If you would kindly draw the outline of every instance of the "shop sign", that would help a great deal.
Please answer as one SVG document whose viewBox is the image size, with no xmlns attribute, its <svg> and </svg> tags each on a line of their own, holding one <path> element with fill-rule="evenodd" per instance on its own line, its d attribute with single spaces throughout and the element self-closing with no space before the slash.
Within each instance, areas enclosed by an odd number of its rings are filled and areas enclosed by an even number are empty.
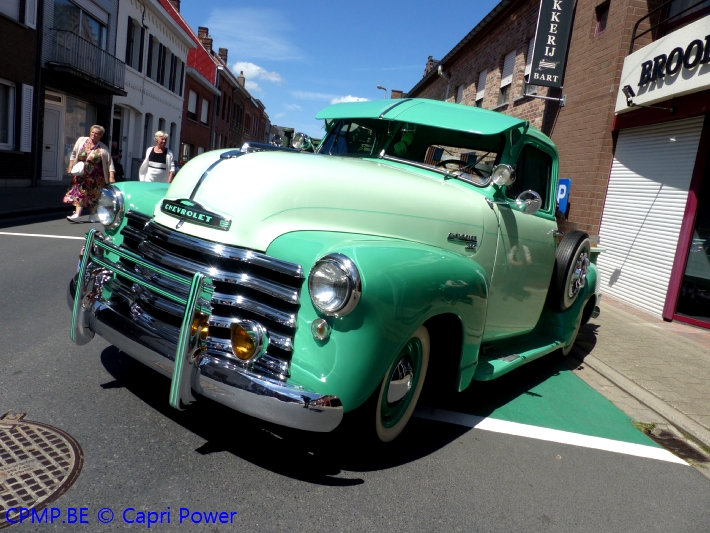
<svg viewBox="0 0 710 533">
<path fill-rule="evenodd" d="M 528 82 L 533 85 L 537 85 L 560 88 L 562 84 L 568 49 L 569 36 L 571 31 L 572 20 L 575 4 L 574 0 L 541 0 L 534 46 L 532 66 Z"/>
<path fill-rule="evenodd" d="M 629 84 L 636 94 L 632 102 L 639 105 L 651 104 L 682 95 L 710 89 L 710 16 L 707 16 L 650 44 L 625 58 L 615 112 L 620 113 L 631 109 L 627 104 L 626 97 L 620 89 Z"/>
</svg>

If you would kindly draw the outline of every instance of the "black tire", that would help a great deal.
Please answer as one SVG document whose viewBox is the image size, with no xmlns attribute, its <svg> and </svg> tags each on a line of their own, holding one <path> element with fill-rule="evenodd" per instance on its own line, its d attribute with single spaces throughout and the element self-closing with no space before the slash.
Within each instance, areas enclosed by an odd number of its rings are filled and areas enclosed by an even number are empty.
<svg viewBox="0 0 710 533">
<path fill-rule="evenodd" d="M 548 303 L 553 310 L 561 312 L 565 311 L 573 305 L 579 293 L 586 282 L 586 269 L 590 255 L 591 245 L 588 234 L 577 230 L 565 234 L 558 246 L 556 254 L 555 261 L 548 299 Z M 583 276 L 581 284 L 574 277 L 575 271 L 578 267 L 577 262 L 581 263 Z"/>
</svg>

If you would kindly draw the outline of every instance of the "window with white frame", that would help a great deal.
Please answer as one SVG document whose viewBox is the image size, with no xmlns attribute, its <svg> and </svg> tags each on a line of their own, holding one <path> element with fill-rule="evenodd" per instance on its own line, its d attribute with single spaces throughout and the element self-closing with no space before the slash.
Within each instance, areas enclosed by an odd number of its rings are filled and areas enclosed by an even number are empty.
<svg viewBox="0 0 710 533">
<path fill-rule="evenodd" d="M 485 94 L 485 89 L 487 74 L 488 73 L 487 69 L 480 72 L 479 74 L 477 86 L 476 99 L 475 103 L 476 107 L 482 107 L 483 103 L 483 99 Z"/>
<path fill-rule="evenodd" d="M 207 100 L 203 98 L 202 100 L 201 113 L 201 122 L 206 125 L 208 124 L 208 120 L 209 104 L 208 100 Z"/>
<path fill-rule="evenodd" d="M 528 51 L 526 57 L 526 63 L 524 76 L 522 86 L 522 94 L 537 94 L 537 86 L 529 84 L 528 80 L 530 79 L 532 65 L 534 46 L 534 38 L 531 38 L 529 42 Z"/>
<path fill-rule="evenodd" d="M 509 102 L 510 92 L 510 88 L 512 81 L 516 52 L 515 50 L 505 56 L 503 67 L 501 74 L 501 82 L 498 100 L 498 105 L 503 105 Z"/>
<path fill-rule="evenodd" d="M 15 85 L 0 79 L 0 149 L 9 150 L 14 149 L 15 101 Z"/>
<path fill-rule="evenodd" d="M 197 112 L 197 95 L 193 90 L 189 90 L 188 102 L 187 115 L 189 119 L 196 120 L 197 118 L 196 114 Z"/>
</svg>

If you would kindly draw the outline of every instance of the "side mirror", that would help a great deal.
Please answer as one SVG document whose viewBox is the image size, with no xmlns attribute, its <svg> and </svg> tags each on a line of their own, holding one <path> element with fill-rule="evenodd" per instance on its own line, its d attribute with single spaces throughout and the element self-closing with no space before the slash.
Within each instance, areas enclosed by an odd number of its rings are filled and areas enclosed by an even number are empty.
<svg viewBox="0 0 710 533">
<path fill-rule="evenodd" d="M 515 204 L 518 210 L 525 214 L 531 215 L 537 212 L 542 206 L 542 200 L 540 196 L 536 191 L 528 190 L 520 193 L 515 200 Z"/>
<path fill-rule="evenodd" d="M 495 185 L 502 186 L 509 185 L 515 182 L 516 177 L 515 175 L 515 171 L 512 166 L 504 164 L 498 164 L 493 170 L 491 176 L 491 180 Z"/>
<path fill-rule="evenodd" d="M 313 149 L 313 144 L 310 137 L 308 135 L 299 132 L 295 134 L 291 143 L 292 147 L 302 151 L 309 150 Z"/>
</svg>

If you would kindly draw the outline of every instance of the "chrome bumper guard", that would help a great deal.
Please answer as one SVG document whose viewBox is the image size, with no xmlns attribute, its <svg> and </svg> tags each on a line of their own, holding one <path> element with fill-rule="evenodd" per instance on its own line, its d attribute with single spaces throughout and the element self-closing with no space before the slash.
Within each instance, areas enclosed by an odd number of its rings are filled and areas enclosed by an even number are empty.
<svg viewBox="0 0 710 533">
<path fill-rule="evenodd" d="M 336 428 L 342 420 L 343 412 L 342 404 L 336 396 L 320 395 L 293 383 L 276 381 L 256 374 L 211 355 L 206 340 L 201 335 L 201 325 L 209 320 L 213 290 L 211 279 L 198 271 L 191 279 L 170 272 L 135 254 L 111 244 L 93 228 L 88 233 L 76 283 L 70 283 L 68 302 L 73 311 L 70 339 L 79 345 L 87 344 L 97 334 L 130 356 L 171 378 L 169 405 L 181 410 L 195 401 L 192 391 L 243 413 L 284 426 L 316 432 L 328 432 Z M 185 309 L 181 327 L 170 326 L 158 321 L 136 306 L 132 307 L 130 318 L 118 311 L 104 295 L 104 284 L 118 276 L 173 301 Z M 182 288 L 175 295 L 153 284 L 145 277 L 106 257 L 107 252 L 136 263 L 140 267 L 173 281 Z"/>
</svg>

